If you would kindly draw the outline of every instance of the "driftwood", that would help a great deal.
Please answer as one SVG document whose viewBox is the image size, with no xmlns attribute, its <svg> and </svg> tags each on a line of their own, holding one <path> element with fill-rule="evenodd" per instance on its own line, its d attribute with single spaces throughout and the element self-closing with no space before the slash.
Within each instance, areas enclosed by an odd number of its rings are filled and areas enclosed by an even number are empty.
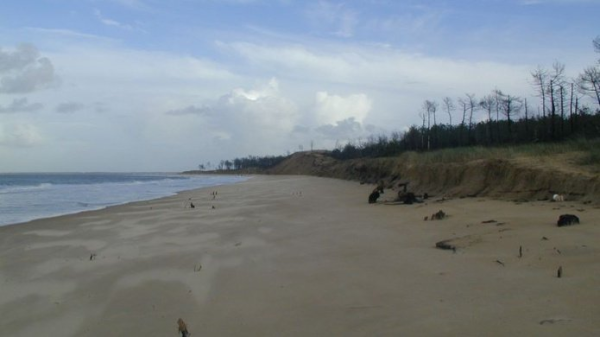
<svg viewBox="0 0 600 337">
<path fill-rule="evenodd" d="M 522 258 L 523 254 L 522 253 L 522 246 L 520 246 L 519 251 L 519 258 Z"/>
<path fill-rule="evenodd" d="M 381 180 L 373 190 L 371 194 L 369 195 L 368 202 L 370 204 L 376 203 L 381 194 L 384 194 L 384 182 L 382 181 Z"/>
<path fill-rule="evenodd" d="M 377 202 L 377 200 L 380 196 L 379 190 L 378 192 L 376 188 L 369 196 L 368 198 L 368 202 L 369 204 L 373 204 Z"/>
<path fill-rule="evenodd" d="M 412 204 L 417 202 L 421 202 L 422 201 L 418 200 L 415 194 L 411 192 L 407 192 L 402 191 L 398 192 L 398 194 L 397 201 L 401 202 L 405 204 Z"/>
<path fill-rule="evenodd" d="M 447 250 L 451 250 L 455 252 L 456 252 L 456 246 L 453 245 L 449 242 L 452 240 L 444 240 L 436 243 L 436 248 Z"/>
<path fill-rule="evenodd" d="M 181 337 L 189 337 L 190 335 L 190 334 L 184 321 L 180 318 L 179 318 L 177 322 L 178 326 L 178 332 L 180 333 Z"/>
</svg>

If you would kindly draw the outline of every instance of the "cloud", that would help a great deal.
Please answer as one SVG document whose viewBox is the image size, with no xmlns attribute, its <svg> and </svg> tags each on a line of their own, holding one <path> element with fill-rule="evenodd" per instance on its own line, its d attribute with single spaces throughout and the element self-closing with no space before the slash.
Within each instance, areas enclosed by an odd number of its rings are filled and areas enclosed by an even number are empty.
<svg viewBox="0 0 600 337">
<path fill-rule="evenodd" d="M 59 113 L 68 114 L 74 113 L 83 110 L 85 107 L 85 105 L 81 103 L 73 102 L 64 102 L 66 103 L 61 103 L 56 107 L 55 111 Z"/>
<path fill-rule="evenodd" d="M 339 121 L 351 119 L 359 123 L 362 123 L 371 109 L 372 103 L 366 94 L 355 94 L 344 97 L 336 95 L 331 95 L 326 92 L 317 92 L 315 99 L 315 105 L 316 117 L 319 124 L 332 124 Z"/>
<path fill-rule="evenodd" d="M 33 103 L 29 104 L 27 98 L 22 98 L 18 99 L 14 99 L 10 105 L 6 107 L 0 106 L 0 113 L 9 113 L 30 112 L 34 112 L 39 110 L 43 108 L 43 105 L 40 103 Z"/>
<path fill-rule="evenodd" d="M 62 39 L 90 41 L 96 43 L 114 43 L 118 41 L 108 37 L 86 33 L 76 31 L 67 29 L 54 29 L 34 27 L 26 27 L 25 30 L 33 33 L 37 33 L 48 36 L 48 38 L 53 40 Z"/>
<path fill-rule="evenodd" d="M 529 90 L 526 80 L 531 67 L 526 65 L 513 64 L 485 61 L 477 61 L 471 62 L 441 57 L 434 57 L 405 52 L 398 49 L 367 45 L 351 44 L 341 45 L 329 44 L 325 46 L 317 43 L 310 45 L 266 45 L 244 42 L 234 42 L 226 44 L 222 42 L 221 47 L 237 54 L 257 70 L 277 72 L 279 76 L 317 83 L 322 86 L 340 85 L 384 92 L 397 92 L 415 97 L 420 96 L 424 99 L 428 97 L 460 94 L 477 90 L 482 93 L 498 87 L 510 92 Z M 478 74 L 478 76 L 468 76 L 464 74 Z"/>
<path fill-rule="evenodd" d="M 165 114 L 179 117 L 183 123 L 193 124 L 197 122 L 199 129 L 195 133 L 202 133 L 206 137 L 210 137 L 212 144 L 216 147 L 237 156 L 260 153 L 265 154 L 281 153 L 298 120 L 299 115 L 297 105 L 282 94 L 278 79 L 272 78 L 266 82 L 258 83 L 252 88 L 236 88 L 214 100 L 209 100 L 199 105 L 189 105 L 183 108 L 170 110 Z M 193 119 L 183 119 L 187 116 L 193 116 Z"/>
<path fill-rule="evenodd" d="M 348 140 L 357 138 L 364 134 L 363 126 L 352 117 L 346 119 L 342 120 L 336 122 L 335 125 L 331 124 L 323 125 L 317 128 L 316 131 L 328 139 L 341 140 Z"/>
<path fill-rule="evenodd" d="M 197 107 L 193 105 L 180 109 L 176 109 L 167 111 L 166 114 L 175 116 L 182 115 L 200 115 L 205 114 L 210 112 L 210 109 L 206 107 Z"/>
<path fill-rule="evenodd" d="M 295 122 L 298 116 L 295 104 L 283 96 L 280 92 L 278 79 L 273 78 L 266 83 L 252 89 L 236 88 L 228 94 L 221 97 L 216 105 L 210 108 L 214 124 L 225 131 L 229 131 L 232 137 L 245 137 L 250 136 L 258 138 L 268 134 L 278 134 L 290 132 L 294 128 Z"/>
<path fill-rule="evenodd" d="M 4 52 L 0 48 L 0 74 L 23 69 L 34 63 L 39 56 L 39 51 L 33 45 L 27 44 L 21 44 L 12 52 Z"/>
<path fill-rule="evenodd" d="M 96 9 L 95 8 L 94 13 L 94 14 L 99 21 L 103 24 L 107 26 L 115 27 L 124 29 L 129 30 L 134 30 L 134 27 L 126 24 L 121 23 L 115 20 L 107 18 L 103 16 L 100 10 Z"/>
<path fill-rule="evenodd" d="M 0 124 L 0 146 L 15 147 L 32 147 L 37 145 L 41 143 L 43 139 L 41 135 L 36 127 L 30 124 L 23 123 L 19 123 L 15 125 L 9 125 L 6 129 Z M 10 131 L 5 131 L 7 129 Z"/>
<path fill-rule="evenodd" d="M 57 79 L 54 72 L 54 68 L 50 60 L 45 57 L 40 57 L 39 51 L 32 45 L 24 44 L 18 46 L 14 52 L 4 52 L 0 49 L 0 93 L 6 93 L 10 94 L 21 93 L 28 93 L 47 88 L 56 83 Z"/>
</svg>

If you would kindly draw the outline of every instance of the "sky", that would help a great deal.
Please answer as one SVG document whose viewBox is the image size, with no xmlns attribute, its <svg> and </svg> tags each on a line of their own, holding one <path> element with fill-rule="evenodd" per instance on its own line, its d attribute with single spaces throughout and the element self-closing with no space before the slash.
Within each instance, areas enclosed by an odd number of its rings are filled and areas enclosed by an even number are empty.
<svg viewBox="0 0 600 337">
<path fill-rule="evenodd" d="M 462 97 L 474 93 L 478 99 L 495 89 L 528 99 L 533 108 L 538 104 L 530 74 L 536 67 L 551 68 L 554 62 L 565 63 L 567 76 L 576 77 L 584 68 L 595 64 L 600 56 L 593 51 L 592 40 L 600 34 L 600 0 L 366 0 L 360 1 L 232 0 L 3 0 L 0 12 L 0 172 L 123 172 L 178 171 L 194 169 L 199 165 L 247 156 L 282 155 L 308 149 L 331 149 L 349 142 L 363 142 L 370 136 L 402 132 L 420 121 L 423 101 Z M 449 117 L 440 111 L 436 120 L 448 124 Z M 453 121 L 459 120 L 459 112 L 455 111 Z M 475 118 L 484 120 L 482 111 Z"/>
</svg>

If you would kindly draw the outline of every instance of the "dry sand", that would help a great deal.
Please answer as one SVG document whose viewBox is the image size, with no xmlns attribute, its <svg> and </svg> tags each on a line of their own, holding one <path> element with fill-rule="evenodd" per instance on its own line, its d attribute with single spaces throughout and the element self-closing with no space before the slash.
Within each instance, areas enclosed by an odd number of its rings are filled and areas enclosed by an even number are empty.
<svg viewBox="0 0 600 337">
<path fill-rule="evenodd" d="M 182 193 L 177 196 L 0 228 L 0 336 L 177 336 L 177 318 L 183 318 L 193 336 L 600 336 L 600 209 L 592 204 L 539 202 L 520 203 L 474 198 L 435 202 L 439 196 L 419 205 L 367 205 L 367 197 L 373 186 L 338 180 L 298 176 L 258 176 L 244 183 Z M 562 213 L 578 214 L 583 224 L 559 228 L 554 223 Z M 456 237 L 457 252 L 434 249 L 435 242 Z M 450 216 L 437 222 L 422 219 L 441 209 Z M 197 208 L 185 208 L 190 197 Z M 563 278 L 557 278 L 558 267 L 563 267 Z M 217 198 L 212 201 L 211 191 L 218 190 Z M 390 190 L 381 199 L 393 198 Z M 519 257 L 519 246 L 523 246 L 523 257 Z"/>
</svg>

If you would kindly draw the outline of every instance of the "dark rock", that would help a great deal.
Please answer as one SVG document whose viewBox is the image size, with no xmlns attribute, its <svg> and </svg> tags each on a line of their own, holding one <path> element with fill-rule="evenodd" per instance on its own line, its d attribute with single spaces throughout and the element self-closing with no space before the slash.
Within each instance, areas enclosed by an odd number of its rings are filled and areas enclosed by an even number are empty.
<svg viewBox="0 0 600 337">
<path fill-rule="evenodd" d="M 574 215 L 570 214 L 562 214 L 564 215 L 560 215 L 556 225 L 559 227 L 568 226 L 581 223 L 578 217 Z"/>
</svg>

